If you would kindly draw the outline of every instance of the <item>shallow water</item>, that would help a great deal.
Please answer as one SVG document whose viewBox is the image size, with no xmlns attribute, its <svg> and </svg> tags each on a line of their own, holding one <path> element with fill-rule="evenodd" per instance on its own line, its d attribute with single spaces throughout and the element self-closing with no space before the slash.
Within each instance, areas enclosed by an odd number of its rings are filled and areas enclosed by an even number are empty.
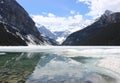
<svg viewBox="0 0 120 83">
<path fill-rule="evenodd" d="M 110 48 L 102 47 L 0 47 L 0 83 L 47 83 L 120 83 L 120 48 L 118 47 L 108 47 Z"/>
</svg>

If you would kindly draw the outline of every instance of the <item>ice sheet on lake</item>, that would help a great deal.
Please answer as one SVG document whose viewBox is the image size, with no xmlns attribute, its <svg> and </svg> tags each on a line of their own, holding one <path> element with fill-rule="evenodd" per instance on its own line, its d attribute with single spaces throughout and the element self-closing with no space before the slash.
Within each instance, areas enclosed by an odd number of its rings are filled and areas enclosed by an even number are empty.
<svg viewBox="0 0 120 83">
<path fill-rule="evenodd" d="M 115 72 L 120 75 L 120 58 L 110 57 L 106 57 L 108 58 L 105 58 L 99 61 L 98 66 L 101 67 L 108 69 Z"/>
<path fill-rule="evenodd" d="M 101 47 L 97 46 L 99 47 L 94 46 L 96 47 L 92 46 L 93 47 L 85 46 L 0 46 L 0 51 L 11 52 L 47 52 L 45 51 L 52 53 L 50 52 L 54 53 L 70 55 L 76 56 L 81 55 L 87 55 L 85 56 L 90 55 L 97 55 L 95 54 L 99 55 L 112 54 L 120 54 L 120 47 L 103 47 L 105 46 Z"/>
</svg>

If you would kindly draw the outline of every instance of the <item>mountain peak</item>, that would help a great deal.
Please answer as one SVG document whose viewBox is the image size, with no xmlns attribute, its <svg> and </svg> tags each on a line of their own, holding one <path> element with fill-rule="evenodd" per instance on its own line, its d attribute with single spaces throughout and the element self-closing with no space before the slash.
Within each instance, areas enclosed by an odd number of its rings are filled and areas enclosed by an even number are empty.
<svg viewBox="0 0 120 83">
<path fill-rule="evenodd" d="M 112 14 L 113 12 L 109 10 L 107 10 L 104 12 L 104 16 L 105 14 L 107 16 Z"/>
<path fill-rule="evenodd" d="M 106 10 L 104 14 L 96 21 L 98 23 L 102 26 L 112 23 L 120 22 L 120 12 L 113 12 L 109 10 Z"/>
<path fill-rule="evenodd" d="M 87 46 L 94 45 L 102 45 L 100 46 L 107 45 L 105 46 L 109 45 L 113 46 L 114 45 L 120 45 L 120 39 L 119 41 L 120 33 L 119 35 L 120 31 L 120 12 L 111 13 L 110 11 L 106 11 L 105 14 L 102 15 L 98 20 L 99 21 L 97 21 L 91 25 L 90 25 L 87 27 L 79 31 L 73 33 L 69 36 L 68 37 L 63 43 L 63 45 L 89 45 Z M 108 15 L 105 15 L 106 14 Z"/>
</svg>

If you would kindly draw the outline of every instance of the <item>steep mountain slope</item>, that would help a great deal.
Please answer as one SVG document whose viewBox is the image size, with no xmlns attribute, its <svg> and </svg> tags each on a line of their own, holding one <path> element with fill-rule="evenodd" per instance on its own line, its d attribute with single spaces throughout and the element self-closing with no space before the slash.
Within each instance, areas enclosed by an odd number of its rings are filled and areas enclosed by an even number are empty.
<svg viewBox="0 0 120 83">
<path fill-rule="evenodd" d="M 89 26 L 85 28 L 70 35 L 63 43 L 63 45 L 120 45 L 120 14 L 119 12 L 113 13 L 112 13 L 108 11 L 106 11 L 105 14 L 102 15 L 96 22 Z"/>
<path fill-rule="evenodd" d="M 46 24 L 46 22 L 44 25 L 44 22 L 42 26 L 41 23 L 38 23 L 42 20 L 39 18 L 36 20 L 33 15 L 33 19 L 36 23 L 36 27 L 37 26 L 39 31 L 44 35 L 48 36 L 50 38 L 55 40 L 61 44 L 70 34 L 76 31 L 80 30 L 89 25 L 94 22 L 90 20 L 87 20 L 83 23 L 78 23 L 80 24 L 76 23 L 71 23 L 68 25 L 69 24 L 65 25 L 65 23 L 64 23 L 60 25 L 54 25 L 57 23 L 54 23 L 50 24 L 52 23 L 48 24 L 50 23 Z"/>
<path fill-rule="evenodd" d="M 1 22 L 0 23 L 0 45 L 4 46 L 7 45 L 13 45 L 17 46 L 18 45 L 22 45 L 26 46 L 27 45 L 25 41 L 22 39 L 21 38 L 19 35 L 19 34 L 16 33 L 20 33 L 16 30 L 18 29 L 12 29 L 14 28 L 9 25 Z"/>
<path fill-rule="evenodd" d="M 46 42 L 52 45 L 56 45 L 54 46 L 58 45 L 60 44 L 56 41 L 56 36 L 49 30 L 44 26 L 40 25 L 41 24 L 36 24 L 37 27 L 43 38 Z"/>
<path fill-rule="evenodd" d="M 36 25 L 39 31 L 44 37 L 48 37 L 53 40 L 52 41 L 56 42 L 57 45 L 58 43 L 61 44 L 63 41 L 71 33 L 70 31 L 54 31 L 54 32 L 52 32 L 44 26 L 43 25 L 36 23 Z M 56 41 L 57 41 L 57 42 Z"/>
<path fill-rule="evenodd" d="M 48 45 L 48 42 L 44 40 L 37 28 L 35 27 L 35 23 L 33 21 L 29 16 L 27 12 L 15 1 L 17 0 L 1 0 L 0 3 L 0 19 L 1 23 L 3 23 L 8 25 L 10 26 L 5 28 L 7 29 L 12 28 L 12 30 L 9 30 L 9 33 L 14 33 L 14 36 L 16 36 L 20 39 L 18 40 L 23 40 L 18 42 L 16 39 L 14 39 L 14 42 L 16 42 L 18 46 L 19 45 L 31 45 L 29 44 L 36 45 L 43 45 L 47 43 Z M 13 42 L 13 41 L 6 37 L 6 38 L 3 39 L 7 42 L 8 41 Z M 16 44 L 12 43 L 14 44 L 7 43 L 9 44 L 3 44 L 6 45 L 16 45 Z M 5 33 L 2 32 L 3 35 L 0 36 L 4 36 L 4 34 L 8 34 L 6 32 L 8 31 L 3 32 Z M 14 31 L 15 28 L 17 31 L 17 33 L 15 32 Z M 6 27 L 0 27 L 0 29 L 4 28 Z M 24 41 L 24 44 L 22 43 L 18 43 L 21 42 Z M 2 43 L 1 39 L 0 42 Z"/>
<path fill-rule="evenodd" d="M 40 33 L 43 34 L 43 35 L 55 40 L 57 38 L 56 35 L 46 28 L 46 27 L 39 24 L 36 25 Z"/>
</svg>

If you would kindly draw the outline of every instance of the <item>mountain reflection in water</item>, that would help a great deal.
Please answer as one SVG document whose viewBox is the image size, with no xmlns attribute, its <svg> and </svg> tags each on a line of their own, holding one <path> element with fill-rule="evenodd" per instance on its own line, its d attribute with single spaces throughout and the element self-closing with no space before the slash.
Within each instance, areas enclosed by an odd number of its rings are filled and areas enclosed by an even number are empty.
<svg viewBox="0 0 120 83">
<path fill-rule="evenodd" d="M 89 66 L 85 66 L 86 63 L 81 63 L 86 61 L 86 58 L 81 57 L 80 56 L 78 61 L 78 58 L 72 58 L 59 55 L 55 54 L 47 53 L 43 52 L 29 53 L 20 53 L 14 52 L 16 53 L 9 53 L 1 54 L 0 57 L 0 83 L 116 83 L 116 81 L 112 78 L 108 76 L 100 74 L 100 73 L 93 69 L 94 70 L 89 69 Z M 93 62 L 91 63 L 93 63 L 98 59 L 88 58 L 87 57 L 87 61 L 92 60 Z M 111 78 L 111 81 L 107 81 L 110 80 Z"/>
</svg>

